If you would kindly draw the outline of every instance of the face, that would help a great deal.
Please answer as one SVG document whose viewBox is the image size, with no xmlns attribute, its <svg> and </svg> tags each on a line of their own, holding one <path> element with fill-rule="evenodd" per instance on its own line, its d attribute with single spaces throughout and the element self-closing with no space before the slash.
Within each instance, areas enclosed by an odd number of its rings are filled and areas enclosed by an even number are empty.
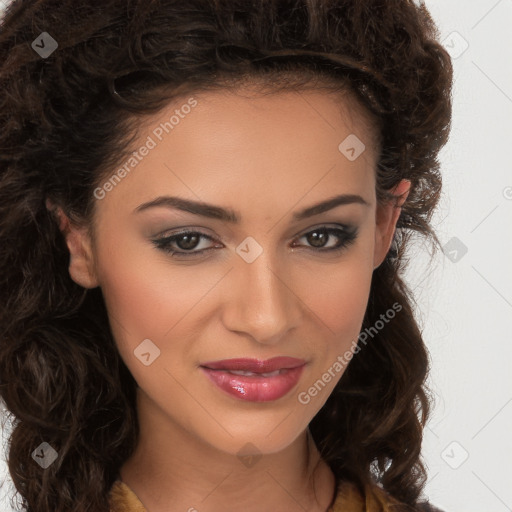
<svg viewBox="0 0 512 512">
<path fill-rule="evenodd" d="M 228 92 L 203 92 L 175 102 L 143 125 L 136 158 L 112 171 L 117 177 L 97 188 L 93 243 L 79 228 L 69 227 L 67 238 L 71 254 L 70 274 L 79 285 L 102 288 L 115 341 L 121 356 L 137 382 L 140 404 L 171 434 L 179 429 L 218 449 L 235 454 L 249 441 L 265 454 L 284 449 L 303 432 L 341 378 L 349 360 L 342 355 L 354 350 L 368 301 L 373 270 L 383 261 L 391 242 L 400 208 L 377 206 L 375 192 L 376 144 L 371 122 L 358 112 L 353 100 L 314 91 L 247 97 Z M 234 371 L 280 370 L 277 375 L 232 374 L 211 363 L 231 359 L 267 360 L 278 357 L 295 358 L 276 362 L 277 367 L 239 366 L 232 362 L 219 364 Z M 396 192 L 403 193 L 408 182 L 402 182 Z"/>
</svg>

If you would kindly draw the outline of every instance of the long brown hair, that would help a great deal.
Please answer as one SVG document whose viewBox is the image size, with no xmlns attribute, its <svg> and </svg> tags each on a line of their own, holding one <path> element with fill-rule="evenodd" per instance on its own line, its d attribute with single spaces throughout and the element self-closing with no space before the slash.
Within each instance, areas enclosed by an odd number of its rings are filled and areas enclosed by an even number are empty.
<svg viewBox="0 0 512 512">
<path fill-rule="evenodd" d="M 10 474 L 27 512 L 108 512 L 108 493 L 122 464 L 134 450 L 138 437 L 134 380 L 116 350 L 100 288 L 85 290 L 73 282 L 68 274 L 69 252 L 54 216 L 45 206 L 48 198 L 76 222 L 90 222 L 94 206 L 93 191 L 131 149 L 139 118 L 156 112 L 179 94 L 233 86 L 247 79 L 271 91 L 317 89 L 351 91 L 379 126 L 381 149 L 376 170 L 378 201 L 390 200 L 390 189 L 405 177 L 412 186 L 399 218 L 393 245 L 384 262 L 374 272 L 362 332 L 370 332 L 382 315 L 397 302 L 401 307 L 395 318 L 371 337 L 354 358 L 324 406 L 310 423 L 310 433 L 338 480 L 350 480 L 362 489 L 373 481 L 406 505 L 416 507 L 427 476 L 420 457 L 422 433 L 432 403 L 425 381 L 429 368 L 428 353 L 414 315 L 414 297 L 402 278 L 407 261 L 405 255 L 412 234 L 423 235 L 435 247 L 440 245 L 430 223 L 441 189 L 438 155 L 450 131 L 452 68 L 449 56 L 438 41 L 439 33 L 424 4 L 404 0 L 104 0 L 96 3 L 79 0 L 24 0 L 11 4 L 0 26 L 0 394 L 14 421 L 7 458 Z M 45 470 L 36 463 L 32 453 L 46 441 L 59 455 Z M 59 44 L 44 57 L 31 45 L 45 31 Z"/>
</svg>

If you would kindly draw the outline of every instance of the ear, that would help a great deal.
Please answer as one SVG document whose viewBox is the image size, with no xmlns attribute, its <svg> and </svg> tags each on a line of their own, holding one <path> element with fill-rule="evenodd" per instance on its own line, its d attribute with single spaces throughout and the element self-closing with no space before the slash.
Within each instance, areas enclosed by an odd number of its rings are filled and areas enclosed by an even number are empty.
<svg viewBox="0 0 512 512">
<path fill-rule="evenodd" d="M 94 270 L 94 260 L 90 236 L 85 226 L 79 226 L 72 222 L 67 215 L 63 212 L 62 208 L 54 205 L 50 200 L 46 200 L 46 206 L 54 215 L 59 224 L 59 228 L 65 239 L 70 255 L 70 260 L 68 269 L 70 276 L 74 282 L 85 288 L 94 288 L 99 285 L 96 274 Z"/>
<path fill-rule="evenodd" d="M 374 251 L 374 271 L 383 262 L 390 248 L 392 243 L 397 221 L 401 212 L 401 207 L 406 200 L 410 190 L 411 181 L 403 179 L 393 188 L 392 192 L 395 197 L 395 201 L 389 201 L 382 205 L 377 204 L 376 215 L 375 250 Z"/>
</svg>

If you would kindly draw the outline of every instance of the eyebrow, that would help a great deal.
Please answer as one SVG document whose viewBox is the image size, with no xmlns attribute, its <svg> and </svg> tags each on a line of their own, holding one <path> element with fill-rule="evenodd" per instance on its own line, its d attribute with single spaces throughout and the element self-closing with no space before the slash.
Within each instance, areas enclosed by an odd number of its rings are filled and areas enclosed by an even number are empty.
<svg viewBox="0 0 512 512">
<path fill-rule="evenodd" d="M 233 223 L 239 223 L 241 218 L 237 212 L 228 208 L 224 208 L 210 204 L 172 196 L 160 196 L 150 201 L 142 204 L 135 208 L 134 213 L 136 213 L 156 207 L 164 207 L 176 209 L 191 213 L 197 215 Z M 356 204 L 367 206 L 371 205 L 360 196 L 355 194 L 341 194 L 328 199 L 293 213 L 292 218 L 296 221 L 311 217 L 330 210 L 341 205 Z"/>
</svg>

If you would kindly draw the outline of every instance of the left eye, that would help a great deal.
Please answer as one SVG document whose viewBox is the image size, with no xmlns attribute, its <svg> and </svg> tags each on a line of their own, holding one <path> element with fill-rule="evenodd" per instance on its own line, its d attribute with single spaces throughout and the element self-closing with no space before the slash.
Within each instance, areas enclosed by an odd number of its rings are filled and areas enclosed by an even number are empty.
<svg viewBox="0 0 512 512">
<path fill-rule="evenodd" d="M 357 236 L 357 231 L 353 229 L 352 230 L 326 227 L 321 227 L 308 232 L 298 239 L 304 238 L 308 239 L 308 241 L 317 252 L 323 252 L 334 251 L 343 249 L 350 244 L 354 242 Z M 338 242 L 333 246 L 327 246 L 326 241 L 332 239 L 333 235 L 338 238 Z"/>
<path fill-rule="evenodd" d="M 323 226 L 312 230 L 297 238 L 304 239 L 311 245 L 307 248 L 317 252 L 327 252 L 341 250 L 354 242 L 357 236 L 357 229 L 347 227 L 339 228 L 327 227 Z M 151 240 L 157 248 L 169 253 L 175 257 L 189 257 L 202 254 L 207 251 L 216 248 L 212 246 L 196 250 L 202 239 L 211 241 L 215 240 L 210 236 L 198 231 L 185 231 L 179 233 L 157 239 Z M 334 245 L 328 246 L 328 242 L 334 237 L 339 241 Z M 173 243 L 177 246 L 177 250 L 173 247 Z"/>
</svg>

